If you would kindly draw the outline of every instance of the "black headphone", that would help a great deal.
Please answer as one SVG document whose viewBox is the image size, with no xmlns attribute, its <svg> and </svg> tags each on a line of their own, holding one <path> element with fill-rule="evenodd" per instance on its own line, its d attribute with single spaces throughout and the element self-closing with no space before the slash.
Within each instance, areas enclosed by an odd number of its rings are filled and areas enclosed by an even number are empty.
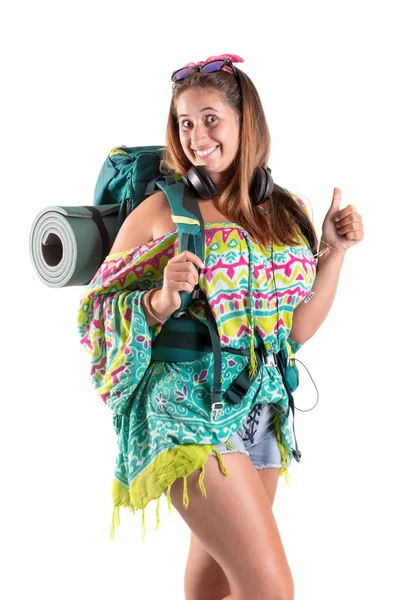
<svg viewBox="0 0 400 600">
<path fill-rule="evenodd" d="M 189 169 L 187 176 L 182 176 L 182 180 L 202 199 L 206 200 L 218 196 L 218 191 L 213 181 L 207 173 L 205 167 L 200 166 L 194 167 L 194 166 Z M 253 205 L 256 206 L 263 203 L 270 198 L 273 192 L 274 186 L 270 168 L 259 167 L 256 170 L 250 187 L 249 194 Z"/>
</svg>

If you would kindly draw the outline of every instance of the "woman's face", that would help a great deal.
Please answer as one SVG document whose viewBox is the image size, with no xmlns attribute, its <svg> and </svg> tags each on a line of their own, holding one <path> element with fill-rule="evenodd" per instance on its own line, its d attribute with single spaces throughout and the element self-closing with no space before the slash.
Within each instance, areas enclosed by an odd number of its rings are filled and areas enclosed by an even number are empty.
<svg viewBox="0 0 400 600">
<path fill-rule="evenodd" d="M 225 103 L 222 96 L 216 91 L 195 88 L 184 92 L 179 97 L 176 104 L 178 119 L 180 141 L 185 155 L 194 166 L 204 166 L 215 184 L 219 184 L 223 173 L 230 165 L 234 159 L 238 150 L 240 125 L 237 113 Z"/>
</svg>

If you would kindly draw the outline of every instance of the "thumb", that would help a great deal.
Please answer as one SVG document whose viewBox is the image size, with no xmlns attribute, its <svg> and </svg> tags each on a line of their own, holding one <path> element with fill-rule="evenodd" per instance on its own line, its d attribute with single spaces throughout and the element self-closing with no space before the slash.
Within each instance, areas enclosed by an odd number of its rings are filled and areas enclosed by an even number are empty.
<svg viewBox="0 0 400 600">
<path fill-rule="evenodd" d="M 342 198 L 341 191 L 339 188 L 335 187 L 333 193 L 333 197 L 332 201 L 331 208 L 332 213 L 335 213 L 339 211 Z"/>
</svg>

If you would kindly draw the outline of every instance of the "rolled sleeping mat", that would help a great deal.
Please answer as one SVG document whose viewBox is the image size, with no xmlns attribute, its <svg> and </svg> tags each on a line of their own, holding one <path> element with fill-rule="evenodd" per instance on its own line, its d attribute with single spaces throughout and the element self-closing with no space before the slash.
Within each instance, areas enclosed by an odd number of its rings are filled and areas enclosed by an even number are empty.
<svg viewBox="0 0 400 600">
<path fill-rule="evenodd" d="M 120 203 L 94 206 L 50 206 L 38 213 L 31 227 L 29 243 L 30 256 L 37 273 L 42 282 L 51 287 L 88 285 L 109 252 L 118 232 L 118 215 L 121 207 Z"/>
</svg>

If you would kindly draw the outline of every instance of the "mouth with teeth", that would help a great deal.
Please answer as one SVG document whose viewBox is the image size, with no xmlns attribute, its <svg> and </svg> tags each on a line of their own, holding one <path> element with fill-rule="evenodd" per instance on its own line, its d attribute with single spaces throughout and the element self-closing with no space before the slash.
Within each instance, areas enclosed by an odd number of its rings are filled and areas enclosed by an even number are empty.
<svg viewBox="0 0 400 600">
<path fill-rule="evenodd" d="M 211 147 L 206 150 L 202 151 L 197 150 L 193 150 L 194 153 L 197 158 L 206 158 L 215 152 L 216 149 L 219 148 L 219 145 L 214 145 L 216 146 Z"/>
</svg>

